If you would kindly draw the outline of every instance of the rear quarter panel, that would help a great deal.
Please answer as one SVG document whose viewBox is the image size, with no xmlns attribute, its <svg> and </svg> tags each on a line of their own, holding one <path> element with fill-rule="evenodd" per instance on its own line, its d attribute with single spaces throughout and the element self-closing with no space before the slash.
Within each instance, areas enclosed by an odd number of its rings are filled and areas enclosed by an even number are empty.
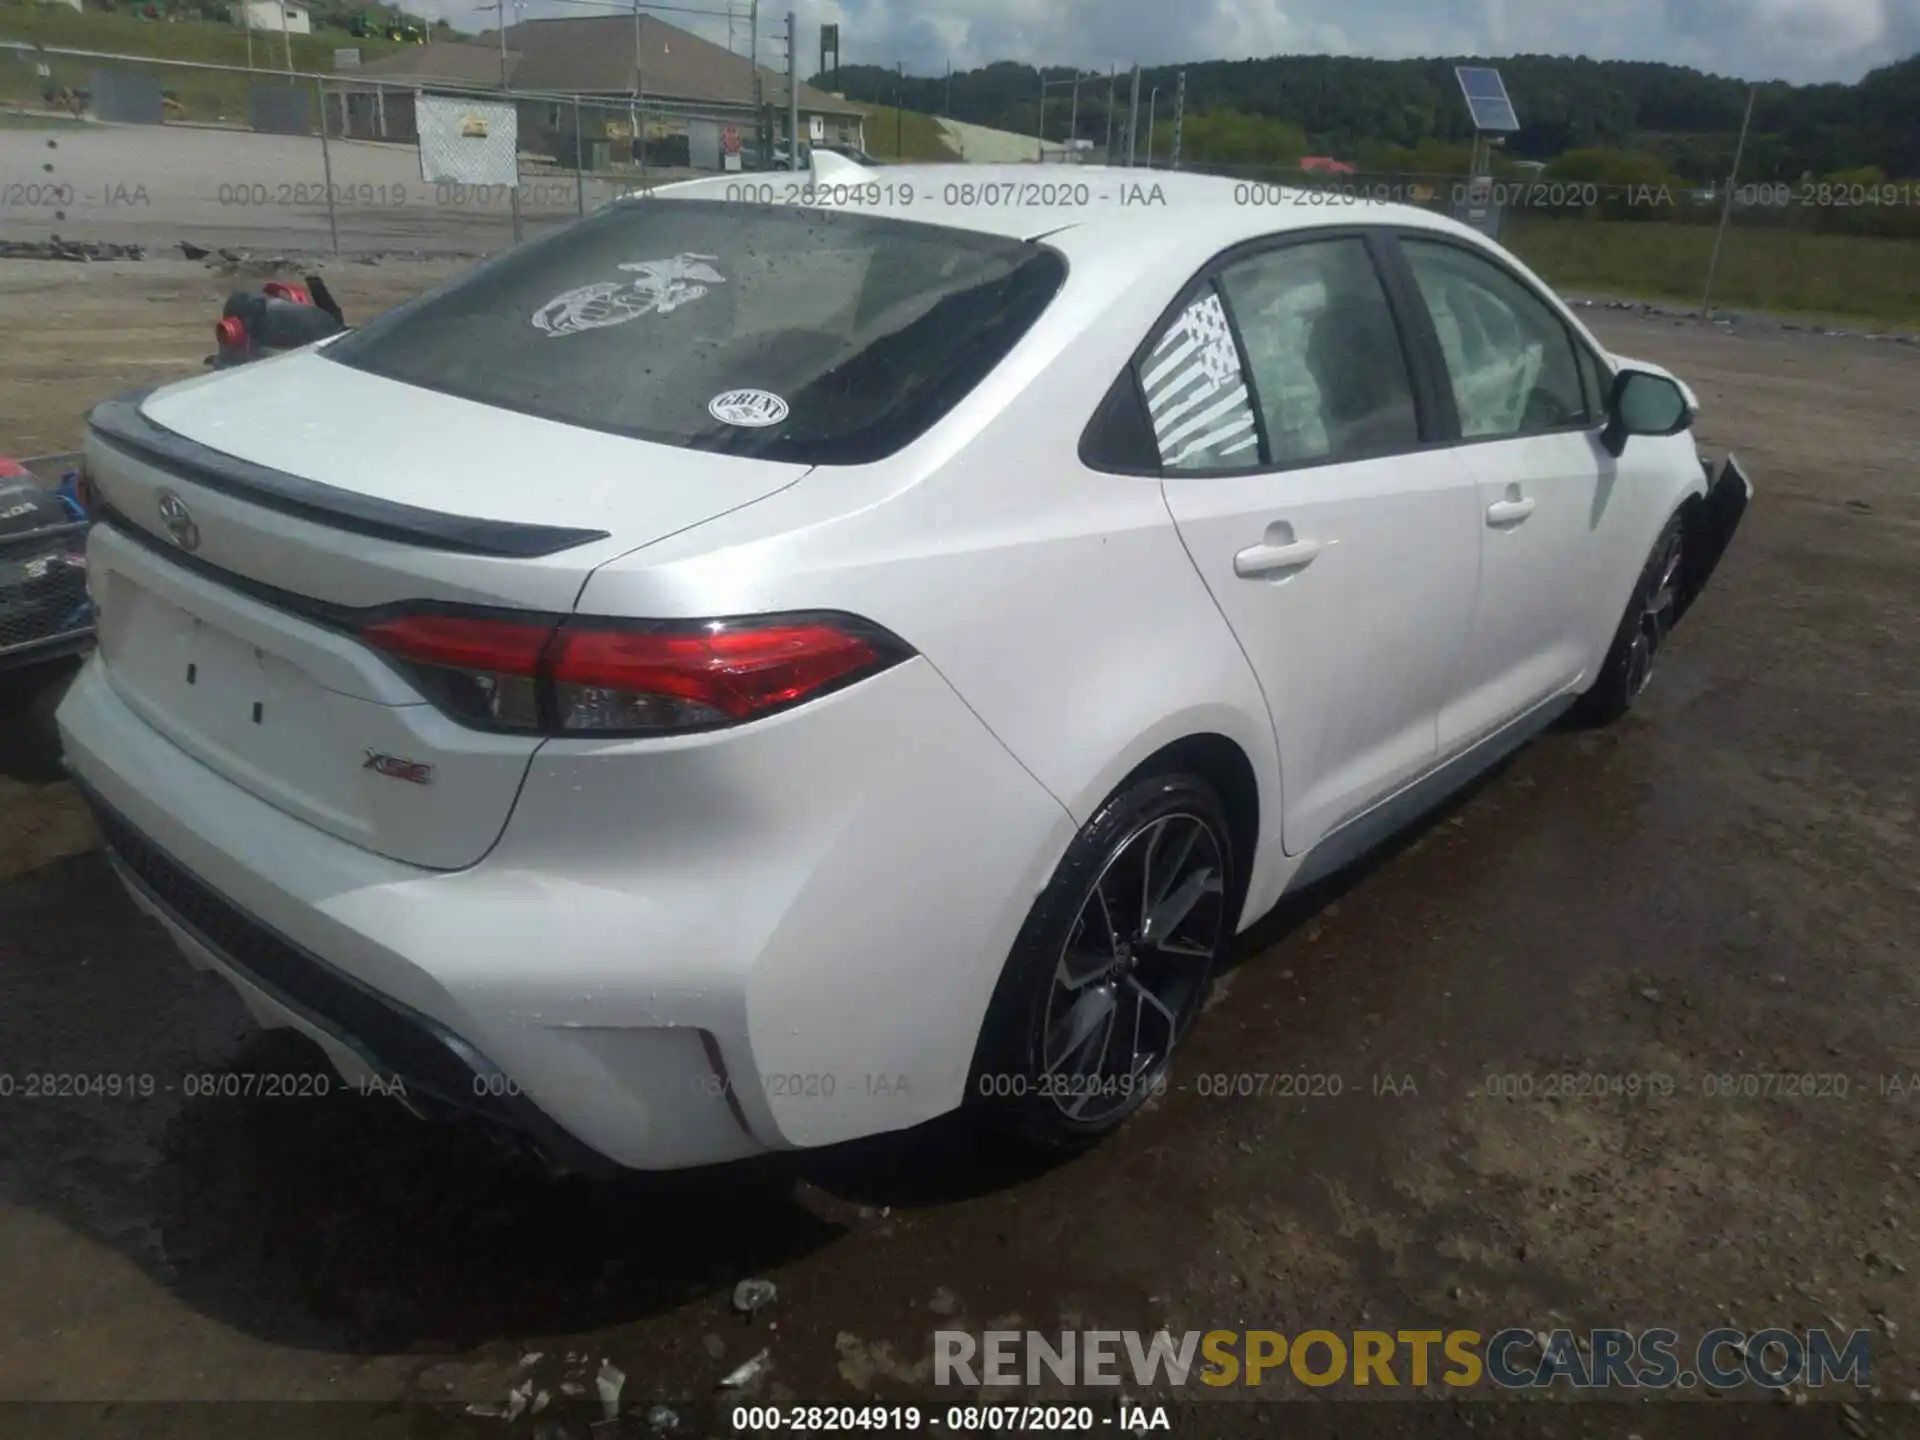
<svg viewBox="0 0 1920 1440">
<path fill-rule="evenodd" d="M 713 615 L 827 607 L 863 615 L 894 630 L 932 663 L 1014 757 L 1082 824 L 1130 771 L 1163 746 L 1188 735 L 1217 732 L 1241 746 L 1259 780 L 1264 856 L 1279 857 L 1280 770 L 1270 718 L 1251 670 L 1181 544 L 1155 478 L 1092 473 L 1076 458 L 1080 434 L 1132 350 L 1201 259 L 1188 240 L 1166 231 L 1147 261 L 1155 283 L 1139 285 L 1142 258 L 1057 238 L 1072 267 L 1068 284 L 1040 324 L 977 392 L 922 440 L 880 465 L 823 469 L 759 505 L 623 557 L 595 572 L 579 602 L 583 612 Z M 1279 885 L 1256 863 L 1247 914 L 1259 914 Z"/>
</svg>

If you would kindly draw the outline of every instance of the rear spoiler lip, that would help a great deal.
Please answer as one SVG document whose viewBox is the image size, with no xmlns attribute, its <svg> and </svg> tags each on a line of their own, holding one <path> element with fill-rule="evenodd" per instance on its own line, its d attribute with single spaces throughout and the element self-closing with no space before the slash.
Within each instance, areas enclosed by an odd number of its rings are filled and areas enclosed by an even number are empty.
<svg viewBox="0 0 1920 1440">
<path fill-rule="evenodd" d="M 144 414 L 140 406 L 158 387 L 146 387 L 101 401 L 88 416 L 89 433 L 186 481 L 267 508 L 332 528 L 425 549 L 504 558 L 538 558 L 610 538 L 609 532 L 596 529 L 548 526 L 454 515 L 363 495 L 229 455 L 163 427 Z"/>
</svg>

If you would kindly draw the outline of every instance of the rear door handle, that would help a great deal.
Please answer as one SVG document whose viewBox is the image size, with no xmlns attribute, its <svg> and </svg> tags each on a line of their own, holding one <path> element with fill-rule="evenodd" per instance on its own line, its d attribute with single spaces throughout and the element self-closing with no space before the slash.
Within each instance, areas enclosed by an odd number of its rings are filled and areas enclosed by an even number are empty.
<svg viewBox="0 0 1920 1440">
<path fill-rule="evenodd" d="M 1311 563 L 1322 549 L 1322 542 L 1312 539 L 1288 540 L 1284 543 L 1270 543 L 1253 546 L 1238 553 L 1234 560 L 1235 573 L 1239 578 L 1255 579 L 1300 569 Z M 1286 526 L 1284 534 L 1291 537 L 1291 528 Z"/>
<path fill-rule="evenodd" d="M 1486 514 L 1488 525 L 1497 527 L 1517 524 L 1525 521 L 1534 511 L 1536 502 L 1531 498 L 1518 498 L 1498 501 L 1488 507 Z"/>
</svg>

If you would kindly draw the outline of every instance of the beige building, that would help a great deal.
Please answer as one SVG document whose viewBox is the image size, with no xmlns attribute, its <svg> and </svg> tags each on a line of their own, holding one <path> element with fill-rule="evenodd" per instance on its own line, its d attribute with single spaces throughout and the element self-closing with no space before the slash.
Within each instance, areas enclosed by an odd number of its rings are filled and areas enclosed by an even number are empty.
<svg viewBox="0 0 1920 1440">
<path fill-rule="evenodd" d="M 367 63 L 357 73 L 370 79 L 417 82 L 417 88 L 471 92 L 505 87 L 519 92 L 521 149 L 548 153 L 561 164 L 581 162 L 591 168 L 632 161 L 636 125 L 646 137 L 647 162 L 670 165 L 696 164 L 693 151 L 711 152 L 706 133 L 716 125 L 730 144 L 751 148 L 756 132 L 754 68 L 747 57 L 649 15 L 615 16 L 528 21 L 507 28 L 504 55 L 496 31 L 474 42 L 435 42 Z M 411 94 L 405 89 L 351 88 L 336 104 L 344 107 L 344 133 L 358 137 L 413 140 Z M 862 148 L 864 111 L 841 98 L 804 84 L 799 87 L 800 134 L 804 143 L 817 133 L 822 144 Z M 762 63 L 759 67 L 759 101 L 783 145 L 788 109 L 787 77 Z M 332 117 L 335 133 L 343 133 L 339 108 Z M 579 97 L 577 134 L 572 97 Z"/>
<path fill-rule="evenodd" d="M 313 32 L 308 7 L 293 0 L 242 0 L 230 8 L 229 17 L 234 25 L 259 31 L 305 35 Z"/>
</svg>

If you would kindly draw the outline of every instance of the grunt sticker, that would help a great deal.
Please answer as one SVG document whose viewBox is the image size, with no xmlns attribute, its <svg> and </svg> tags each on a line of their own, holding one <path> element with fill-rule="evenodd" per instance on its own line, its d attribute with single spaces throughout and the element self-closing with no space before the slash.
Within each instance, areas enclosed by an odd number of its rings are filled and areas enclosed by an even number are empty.
<svg viewBox="0 0 1920 1440">
<path fill-rule="evenodd" d="M 683 252 L 669 259 L 622 263 L 616 268 L 634 274 L 634 279 L 597 282 L 565 292 L 542 304 L 531 317 L 532 326 L 555 337 L 622 324 L 649 314 L 666 314 L 706 295 L 712 285 L 725 283 L 725 278 L 710 264 L 718 257 Z"/>
<path fill-rule="evenodd" d="M 714 396 L 708 406 L 710 414 L 724 423 L 740 427 L 759 428 L 777 424 L 787 417 L 789 410 L 787 402 L 778 395 L 760 389 L 735 389 Z"/>
</svg>

